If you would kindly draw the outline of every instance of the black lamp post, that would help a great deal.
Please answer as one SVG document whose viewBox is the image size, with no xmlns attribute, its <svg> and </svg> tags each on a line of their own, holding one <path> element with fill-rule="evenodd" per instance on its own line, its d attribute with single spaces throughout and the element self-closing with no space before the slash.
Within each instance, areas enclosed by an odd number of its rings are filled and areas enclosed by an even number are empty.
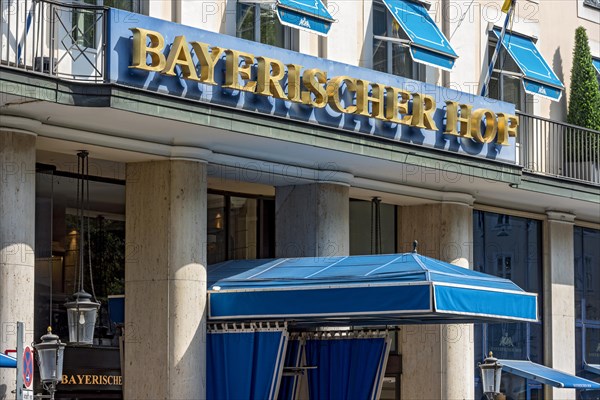
<svg viewBox="0 0 600 400">
<path fill-rule="evenodd" d="M 50 326 L 47 333 L 41 337 L 41 343 L 34 344 L 34 348 L 36 349 L 40 376 L 44 389 L 50 393 L 50 399 L 54 399 L 54 394 L 56 390 L 56 385 L 62 380 L 64 353 L 65 344 L 61 342 L 58 336 L 53 334 Z"/>
<path fill-rule="evenodd" d="M 500 393 L 501 376 L 502 366 L 497 359 L 493 357 L 493 353 L 491 351 L 488 357 L 483 361 L 485 362 L 479 364 L 482 379 L 483 391 L 486 396 L 489 400 L 494 400 L 495 396 Z"/>
</svg>

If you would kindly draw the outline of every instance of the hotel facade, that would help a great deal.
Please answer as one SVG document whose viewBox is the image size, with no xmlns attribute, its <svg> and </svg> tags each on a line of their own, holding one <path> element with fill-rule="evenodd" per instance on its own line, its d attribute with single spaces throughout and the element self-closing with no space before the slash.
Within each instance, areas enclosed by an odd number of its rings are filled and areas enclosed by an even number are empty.
<svg viewBox="0 0 600 400">
<path fill-rule="evenodd" d="M 373 365 L 374 378 L 357 386 L 369 389 L 364 397 L 387 399 L 480 399 L 483 395 L 478 365 L 490 352 L 507 363 L 499 399 L 599 399 L 600 391 L 550 379 L 557 370 L 600 384 L 600 132 L 566 124 L 575 29 L 582 25 L 587 31 L 594 65 L 600 70 L 600 4 L 595 0 L 557 1 L 516 0 L 507 24 L 502 1 L 329 0 L 264 2 L 226 0 L 197 1 L 97 0 L 78 2 L 2 0 L 0 66 L 0 351 L 16 349 L 16 321 L 26 323 L 25 343 L 37 342 L 49 324 L 64 342 L 69 342 L 65 304 L 77 290 L 84 269 L 84 289 L 101 302 L 93 346 L 67 345 L 63 375 L 56 399 L 364 398 L 348 384 L 346 393 L 317 389 L 308 341 L 383 338 L 385 343 Z M 370 318 L 341 313 L 307 319 L 305 314 L 278 318 L 262 313 L 248 300 L 249 317 L 227 319 L 219 296 L 242 291 L 247 285 L 282 285 L 288 269 L 319 266 L 318 274 L 343 262 L 379 262 L 365 277 L 410 251 L 417 240 L 417 254 L 510 281 L 537 297 L 537 318 L 519 321 L 450 318 L 412 313 L 375 318 L 380 306 L 396 294 L 359 296 L 351 301 Z M 215 334 L 225 332 L 285 332 L 268 392 L 226 392 L 215 389 L 218 360 L 248 364 L 250 386 L 257 384 L 257 354 L 215 355 Z M 84 214 L 87 246 L 85 261 L 78 246 L 80 234 L 78 152 L 89 152 L 88 200 Z M 14 369 L 0 369 L 0 399 L 14 399 Z M 280 301 L 285 313 L 311 302 L 298 294 Z M 348 288 L 350 278 L 338 275 L 325 283 L 329 290 Z M 317 272 L 288 280 L 300 290 Z M 337 300 L 323 295 L 316 308 L 325 310 Z M 497 46 L 500 52 L 487 81 L 488 67 Z M 232 284 L 232 265 L 245 277 Z M 531 361 L 522 370 L 513 361 Z"/>
</svg>

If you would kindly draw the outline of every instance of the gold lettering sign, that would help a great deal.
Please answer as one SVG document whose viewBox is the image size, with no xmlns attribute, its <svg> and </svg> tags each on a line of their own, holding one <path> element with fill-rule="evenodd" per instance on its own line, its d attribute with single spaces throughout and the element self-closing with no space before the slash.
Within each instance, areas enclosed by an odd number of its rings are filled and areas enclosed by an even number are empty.
<svg viewBox="0 0 600 400">
<path fill-rule="evenodd" d="M 122 376 L 118 375 L 105 375 L 83 374 L 76 374 L 72 375 L 63 375 L 62 377 L 61 384 L 66 385 L 93 385 L 118 386 L 122 386 Z"/>
<path fill-rule="evenodd" d="M 439 130 L 434 118 L 437 107 L 434 97 L 421 93 L 410 93 L 402 89 L 348 76 L 328 77 L 326 71 L 314 68 L 303 69 L 301 65 L 283 63 L 279 60 L 231 49 L 224 49 L 201 42 L 187 42 L 185 36 L 176 36 L 167 52 L 164 38 L 160 33 L 140 28 L 132 28 L 133 40 L 132 68 L 174 76 L 178 67 L 184 79 L 215 85 L 215 66 L 225 56 L 224 88 L 249 92 L 319 108 L 329 107 L 340 113 L 353 114 L 432 131 Z M 516 137 L 519 120 L 517 116 L 482 108 L 474 110 L 472 105 L 446 101 L 446 109 L 444 134 L 473 140 L 480 143 L 494 143 L 508 147 L 511 138 Z M 345 101 L 341 94 L 345 90 L 348 94 Z M 88 382 L 88 377 L 84 376 L 81 381 Z"/>
</svg>

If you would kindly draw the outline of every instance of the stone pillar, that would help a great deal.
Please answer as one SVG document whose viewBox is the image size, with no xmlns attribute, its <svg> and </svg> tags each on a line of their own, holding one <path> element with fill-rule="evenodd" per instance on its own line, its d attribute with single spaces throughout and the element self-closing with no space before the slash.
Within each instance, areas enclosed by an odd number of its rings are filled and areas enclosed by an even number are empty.
<svg viewBox="0 0 600 400">
<path fill-rule="evenodd" d="M 126 223 L 125 322 L 124 399 L 206 399 L 206 393 L 206 245 L 207 181 L 205 164 L 191 161 L 159 161 L 128 164 L 126 183 Z"/>
<path fill-rule="evenodd" d="M 276 188 L 276 257 L 327 257 L 349 255 L 349 187 L 341 185 L 328 183 L 315 183 L 313 184 L 282 186 Z"/>
<path fill-rule="evenodd" d="M 474 399 L 474 349 L 472 324 L 454 324 L 452 325 L 413 325 L 401 327 L 401 343 L 402 365 L 401 397 L 405 399 L 458 400 Z M 419 241 L 418 252 L 423 255 L 435 258 L 467 268 L 471 266 L 472 254 L 472 199 L 467 195 L 465 203 L 455 202 L 402 207 L 399 211 L 399 236 L 401 252 L 411 251 L 413 239 Z"/>
<path fill-rule="evenodd" d="M 34 327 L 34 268 L 35 256 L 34 252 L 35 226 L 35 184 L 36 136 L 23 133 L 0 131 L 0 352 L 9 349 L 16 349 L 16 325 L 18 321 L 24 322 L 26 331 L 24 343 L 28 346 L 34 339 L 32 335 Z M 16 397 L 10 392 L 16 389 L 16 371 L 12 369 L 0 369 L 0 399 L 12 399 Z"/>
<path fill-rule="evenodd" d="M 574 254 L 574 224 L 575 216 L 571 214 L 553 211 L 547 211 L 548 218 L 544 226 L 544 306 L 544 361 L 547 366 L 572 374 L 576 373 L 575 366 L 576 362 L 575 327 Z M 550 400 L 554 399 L 567 400 L 576 398 L 576 391 L 572 389 L 563 389 L 555 388 L 545 385 L 545 398 Z"/>
</svg>

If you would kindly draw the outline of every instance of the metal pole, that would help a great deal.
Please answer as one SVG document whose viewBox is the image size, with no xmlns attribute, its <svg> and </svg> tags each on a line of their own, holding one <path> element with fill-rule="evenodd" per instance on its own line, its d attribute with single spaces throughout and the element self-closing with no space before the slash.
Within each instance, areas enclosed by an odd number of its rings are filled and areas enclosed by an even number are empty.
<svg viewBox="0 0 600 400">
<path fill-rule="evenodd" d="M 17 322 L 17 353 L 16 386 L 16 400 L 23 400 L 23 363 L 24 345 L 23 341 L 24 329 L 24 322 Z"/>
</svg>

